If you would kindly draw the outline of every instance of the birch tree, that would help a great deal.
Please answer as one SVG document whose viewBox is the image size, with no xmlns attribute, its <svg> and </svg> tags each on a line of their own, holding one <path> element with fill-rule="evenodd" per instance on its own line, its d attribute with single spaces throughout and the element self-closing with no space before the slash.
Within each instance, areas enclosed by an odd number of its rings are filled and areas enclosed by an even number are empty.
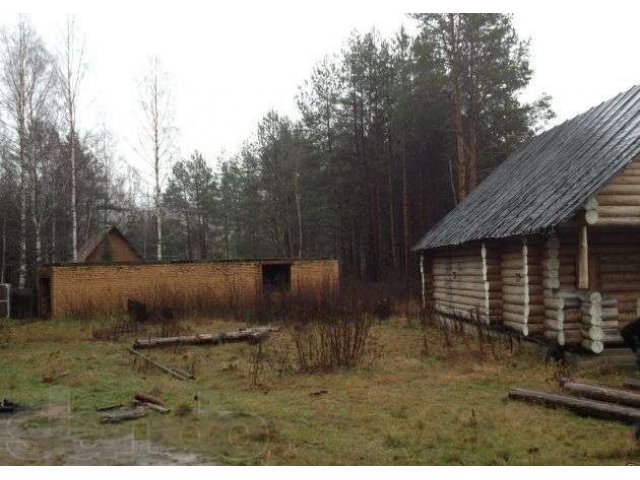
<svg viewBox="0 0 640 480">
<path fill-rule="evenodd" d="M 71 210 L 72 226 L 71 230 L 72 242 L 72 256 L 73 262 L 77 262 L 78 242 L 77 184 L 76 150 L 77 146 L 77 112 L 80 87 L 86 68 L 84 61 L 84 42 L 80 38 L 75 16 L 68 16 L 66 22 L 63 34 L 63 38 L 56 69 L 59 85 L 64 106 L 65 119 L 68 131 L 71 192 Z"/>
<path fill-rule="evenodd" d="M 48 72 L 49 59 L 44 45 L 25 15 L 20 15 L 16 26 L 10 29 L 6 28 L 2 30 L 2 61 L 1 84 L 2 88 L 0 99 L 6 119 L 12 133 L 11 146 L 11 154 L 17 163 L 19 199 L 19 250 L 18 283 L 19 288 L 25 288 L 27 277 L 27 215 L 29 192 L 31 187 L 31 201 L 36 202 L 37 175 L 35 164 L 37 160 L 33 146 L 32 130 L 45 105 L 51 85 L 51 78 Z M 36 259 L 38 262 L 39 234 L 39 228 L 36 228 Z"/>
<path fill-rule="evenodd" d="M 162 221 L 163 217 L 162 202 L 162 176 L 163 170 L 170 161 L 175 131 L 172 121 L 172 99 L 167 72 L 163 67 L 158 57 L 154 56 L 150 60 L 148 69 L 140 81 L 140 107 L 142 115 L 141 142 L 142 153 L 144 157 L 151 160 L 154 180 L 154 192 L 153 199 L 156 222 L 156 256 L 158 260 L 162 259 L 163 248 L 162 237 Z"/>
</svg>

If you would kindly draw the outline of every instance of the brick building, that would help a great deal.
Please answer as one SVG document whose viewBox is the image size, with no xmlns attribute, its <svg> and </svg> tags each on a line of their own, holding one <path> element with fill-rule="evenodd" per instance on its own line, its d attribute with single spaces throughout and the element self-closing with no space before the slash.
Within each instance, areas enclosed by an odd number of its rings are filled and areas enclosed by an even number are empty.
<svg viewBox="0 0 640 480">
<path fill-rule="evenodd" d="M 232 307 L 252 308 L 265 292 L 269 292 L 319 295 L 337 289 L 339 285 L 339 266 L 336 260 L 239 260 L 208 262 L 155 262 L 86 263 L 47 266 L 41 269 L 38 287 L 39 314 L 44 317 L 85 316 L 125 312 L 128 299 L 144 302 L 152 308 L 170 307 L 179 309 L 197 306 L 203 309 L 219 307 Z"/>
</svg>

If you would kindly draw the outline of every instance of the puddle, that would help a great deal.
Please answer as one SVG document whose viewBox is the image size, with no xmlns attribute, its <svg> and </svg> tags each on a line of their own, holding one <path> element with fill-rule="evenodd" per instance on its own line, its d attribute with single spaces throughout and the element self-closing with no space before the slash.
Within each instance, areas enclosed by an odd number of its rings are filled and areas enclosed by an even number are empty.
<svg viewBox="0 0 640 480">
<path fill-rule="evenodd" d="M 23 422 L 42 419 L 47 421 L 65 418 L 70 413 L 61 406 L 53 405 L 38 413 L 6 415 L 0 416 L 0 464 L 8 465 L 132 465 L 136 466 L 161 465 L 179 466 L 192 465 L 214 465 L 196 454 L 170 449 L 147 441 L 134 439 L 133 434 L 124 437 L 87 440 L 75 435 L 66 428 L 57 426 L 42 426 L 24 427 Z"/>
</svg>

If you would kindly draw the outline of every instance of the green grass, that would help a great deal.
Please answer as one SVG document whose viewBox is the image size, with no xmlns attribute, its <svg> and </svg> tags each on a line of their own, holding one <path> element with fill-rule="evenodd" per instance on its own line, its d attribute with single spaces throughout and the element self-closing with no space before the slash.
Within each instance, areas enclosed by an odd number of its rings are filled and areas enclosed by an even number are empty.
<svg viewBox="0 0 640 480">
<path fill-rule="evenodd" d="M 485 345 L 482 355 L 475 340 L 458 340 L 454 348 L 446 348 L 436 331 L 429 335 L 430 356 L 423 356 L 420 330 L 406 326 L 402 319 L 374 329 L 379 352 L 360 368 L 323 374 L 299 374 L 287 368 L 281 376 L 277 368 L 266 365 L 258 387 L 251 383 L 251 345 L 149 350 L 148 354 L 168 365 L 194 365 L 196 380 L 184 382 L 142 365 L 125 350 L 135 336 L 130 334 L 117 343 L 92 341 L 92 331 L 100 322 L 46 321 L 11 326 L 0 346 L 0 396 L 42 409 L 20 419 L 27 431 L 61 427 L 66 435 L 88 440 L 132 434 L 160 445 L 197 453 L 206 461 L 237 464 L 450 464 L 461 465 L 620 464 L 640 461 L 640 449 L 632 439 L 632 429 L 627 425 L 578 417 L 566 411 L 548 409 L 505 400 L 509 388 L 516 386 L 556 390 L 553 367 L 540 364 L 540 352 L 523 348 L 514 356 L 501 347 L 496 359 Z M 173 409 L 169 416 L 154 413 L 134 422 L 115 425 L 100 425 L 96 407 L 129 402 L 136 391 L 155 394 Z M 232 330 L 241 325 L 230 321 L 195 319 L 183 322 L 194 332 Z M 291 348 L 286 330 L 270 338 L 268 352 L 278 345 L 279 357 Z M 42 415 L 50 405 L 70 405 L 71 415 Z M 0 464 L 20 463 L 0 448 Z M 43 375 L 54 376 L 62 371 L 69 374 L 49 384 L 42 381 Z M 623 374 L 609 374 L 600 380 L 618 384 Z M 594 378 L 595 371 L 577 371 L 575 375 Z M 309 395 L 320 390 L 329 390 L 325 395 Z"/>
</svg>

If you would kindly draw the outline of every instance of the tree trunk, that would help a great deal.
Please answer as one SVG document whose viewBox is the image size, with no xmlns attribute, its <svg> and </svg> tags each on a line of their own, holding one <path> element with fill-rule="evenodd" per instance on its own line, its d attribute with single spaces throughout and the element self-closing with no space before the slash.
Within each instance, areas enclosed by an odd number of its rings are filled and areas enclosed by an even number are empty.
<svg viewBox="0 0 640 480">
<path fill-rule="evenodd" d="M 189 213 L 185 211 L 185 220 L 187 232 L 187 257 L 189 261 L 193 260 L 193 249 L 192 242 L 191 229 L 191 225 L 189 219 Z"/>
<path fill-rule="evenodd" d="M 396 229 L 395 218 L 395 204 L 393 182 L 393 155 L 391 143 L 391 139 L 389 137 L 388 144 L 388 179 L 389 223 L 389 234 L 391 250 L 391 264 L 394 275 L 396 273 L 397 265 Z"/>
<path fill-rule="evenodd" d="M 402 165 L 402 184 L 403 218 L 403 248 L 404 272 L 405 278 L 408 278 L 410 268 L 409 264 L 410 254 L 410 235 L 409 212 L 408 176 L 407 169 L 407 163 L 406 140 L 403 133 L 402 144 L 403 142 Z"/>
<path fill-rule="evenodd" d="M 74 263 L 77 263 L 78 259 L 77 252 L 78 254 L 78 231 L 77 208 L 77 186 L 75 144 L 75 120 L 71 111 L 70 114 L 70 144 L 71 182 L 71 205 L 72 227 L 72 258 Z"/>
<path fill-rule="evenodd" d="M 152 115 L 153 127 L 152 126 L 153 136 L 154 164 L 155 184 L 155 204 L 156 226 L 157 241 L 156 242 L 156 256 L 158 261 L 162 260 L 162 252 L 163 248 L 162 241 L 162 221 L 161 198 L 160 175 L 160 152 L 159 111 L 158 100 L 159 100 L 157 64 L 154 64 L 155 69 L 154 73 L 153 96 L 153 111 Z"/>
<path fill-rule="evenodd" d="M 454 120 L 456 140 L 457 158 L 457 192 L 456 204 L 460 203 L 467 197 L 467 160 L 465 150 L 465 144 L 464 140 L 462 118 L 459 87 L 457 84 L 456 87 L 454 102 Z"/>
<path fill-rule="evenodd" d="M 5 283 L 6 265 L 6 216 L 3 216 L 2 231 L 1 257 L 0 258 L 0 283 Z"/>
<path fill-rule="evenodd" d="M 302 258 L 303 246 L 303 237 L 302 218 L 300 197 L 299 188 L 298 181 L 299 183 L 299 173 L 295 171 L 294 176 L 294 191 L 296 211 L 297 216 L 298 236 L 298 250 L 297 254 L 298 258 Z"/>
<path fill-rule="evenodd" d="M 25 288 L 26 284 L 27 270 L 27 236 L 26 232 L 27 214 L 27 203 L 26 180 L 24 146 L 24 140 L 21 139 L 20 154 L 20 185 L 19 189 L 20 201 L 20 215 L 19 258 L 18 281 L 19 288 Z"/>
<path fill-rule="evenodd" d="M 472 192 L 477 186 L 478 180 L 478 153 L 477 138 L 474 126 L 470 127 L 469 140 L 469 176 L 468 193 Z"/>
</svg>

